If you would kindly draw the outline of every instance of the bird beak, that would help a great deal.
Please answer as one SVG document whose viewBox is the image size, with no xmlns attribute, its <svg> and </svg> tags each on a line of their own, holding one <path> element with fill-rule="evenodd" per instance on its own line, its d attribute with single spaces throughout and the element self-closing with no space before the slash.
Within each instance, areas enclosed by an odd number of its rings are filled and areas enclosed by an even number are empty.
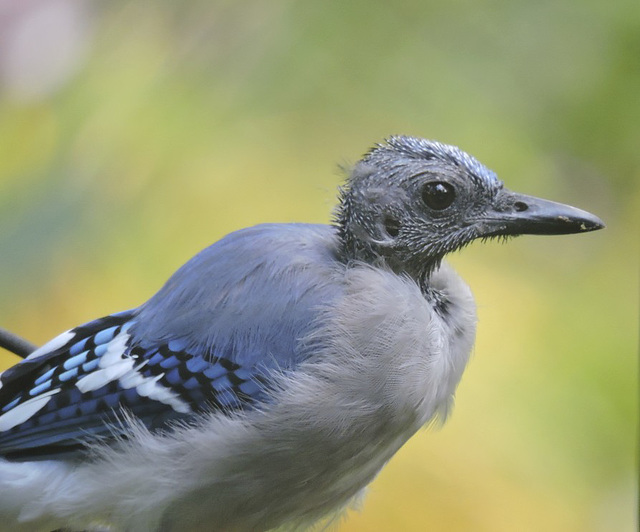
<svg viewBox="0 0 640 532">
<path fill-rule="evenodd" d="M 605 227 L 604 223 L 596 216 L 588 212 L 567 205 L 530 196 L 514 193 L 504 189 L 498 195 L 493 207 L 479 224 L 481 236 L 515 235 L 530 234 L 549 235 L 579 233 L 597 230 Z"/>
</svg>

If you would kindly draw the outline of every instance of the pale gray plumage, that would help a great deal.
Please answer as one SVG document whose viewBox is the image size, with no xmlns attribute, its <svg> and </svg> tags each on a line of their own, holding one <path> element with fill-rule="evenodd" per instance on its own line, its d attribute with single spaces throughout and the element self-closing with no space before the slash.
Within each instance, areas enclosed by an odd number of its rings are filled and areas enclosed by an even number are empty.
<svg viewBox="0 0 640 532">
<path fill-rule="evenodd" d="M 468 286 L 442 261 L 444 255 L 478 238 L 526 233 L 554 234 L 594 230 L 603 226 L 596 217 L 574 208 L 508 192 L 495 174 L 458 148 L 411 137 L 392 137 L 368 153 L 355 167 L 342 193 L 333 226 L 294 224 L 261 225 L 230 234 L 186 263 L 154 297 L 137 309 L 109 316 L 64 333 L 0 376 L 0 457 L 0 530 L 86 529 L 107 524 L 115 530 L 264 530 L 277 527 L 297 529 L 342 509 L 354 499 L 412 434 L 438 416 L 444 418 L 471 351 L 475 335 L 475 305 Z"/>
</svg>

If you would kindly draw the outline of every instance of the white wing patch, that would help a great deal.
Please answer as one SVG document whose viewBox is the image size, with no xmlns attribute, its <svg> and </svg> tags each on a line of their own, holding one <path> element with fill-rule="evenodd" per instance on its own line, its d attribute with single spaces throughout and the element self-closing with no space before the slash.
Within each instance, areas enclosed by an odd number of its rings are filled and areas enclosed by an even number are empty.
<svg viewBox="0 0 640 532">
<path fill-rule="evenodd" d="M 60 387 L 23 402 L 0 416 L 0 432 L 6 431 L 26 421 L 43 408 L 44 408 L 54 395 L 60 391 Z"/>
<path fill-rule="evenodd" d="M 165 375 L 145 376 L 140 373 L 146 362 L 135 367 L 136 359 L 124 355 L 130 335 L 123 331 L 109 342 L 107 350 L 100 358 L 98 369 L 80 378 L 76 383 L 76 387 L 83 393 L 94 391 L 116 380 L 125 389 L 135 388 L 139 395 L 162 403 L 172 407 L 176 412 L 185 413 L 191 412 L 191 407 L 172 390 L 158 382 Z"/>
<path fill-rule="evenodd" d="M 130 336 L 123 331 L 110 341 L 107 349 L 100 359 L 98 367 L 102 368 L 85 375 L 76 382 L 76 386 L 83 394 L 100 388 L 112 381 L 120 378 L 133 368 L 135 361 L 131 358 L 123 358 L 126 348 L 127 342 Z"/>
<path fill-rule="evenodd" d="M 172 407 L 175 411 L 186 414 L 192 411 L 191 407 L 174 392 L 170 389 L 156 382 L 164 376 L 164 373 L 153 377 L 144 376 L 138 371 L 147 363 L 145 362 L 132 371 L 120 378 L 119 383 L 124 389 L 135 388 L 139 395 L 155 400 Z"/>
<path fill-rule="evenodd" d="M 123 376 L 133 369 L 134 361 L 131 359 L 127 360 L 123 360 L 105 368 L 99 369 L 92 372 L 79 379 L 76 384 L 76 387 L 83 393 L 87 393 L 98 389 Z"/>
<path fill-rule="evenodd" d="M 76 334 L 71 330 L 67 331 L 62 333 L 34 351 L 30 355 L 26 357 L 26 360 L 32 360 L 49 353 L 63 346 L 69 342 Z"/>
</svg>

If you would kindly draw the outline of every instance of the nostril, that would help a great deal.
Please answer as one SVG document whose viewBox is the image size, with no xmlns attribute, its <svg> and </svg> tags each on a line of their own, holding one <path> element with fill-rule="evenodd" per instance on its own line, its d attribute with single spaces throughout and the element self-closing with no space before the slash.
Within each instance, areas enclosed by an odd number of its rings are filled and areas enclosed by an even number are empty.
<svg viewBox="0 0 640 532">
<path fill-rule="evenodd" d="M 528 210 L 528 206 L 526 203 L 519 201 L 514 204 L 514 207 L 517 212 L 522 212 Z"/>
</svg>

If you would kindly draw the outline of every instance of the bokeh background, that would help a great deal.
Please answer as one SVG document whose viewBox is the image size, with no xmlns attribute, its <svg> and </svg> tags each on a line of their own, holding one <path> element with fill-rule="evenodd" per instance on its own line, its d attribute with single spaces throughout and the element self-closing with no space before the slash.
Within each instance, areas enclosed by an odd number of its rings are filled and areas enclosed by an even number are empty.
<svg viewBox="0 0 640 532">
<path fill-rule="evenodd" d="M 457 144 L 490 166 L 515 190 L 567 202 L 596 213 L 606 221 L 608 229 L 592 234 L 550 238 L 524 237 L 507 244 L 477 244 L 450 258 L 477 294 L 480 322 L 474 356 L 458 390 L 456 409 L 444 429 L 422 431 L 403 448 L 373 484 L 360 512 L 350 512 L 339 531 L 634 531 L 637 512 L 636 482 L 638 291 L 638 211 L 640 207 L 640 4 L 635 0 L 396 1 L 134 1 L 0 0 L 0 324 L 39 344 L 73 325 L 144 302 L 190 256 L 233 229 L 267 221 L 328 222 L 342 176 L 338 166 L 351 164 L 374 143 L 391 134 L 412 134 Z M 13 364 L 18 357 L 2 352 L 0 368 Z"/>
</svg>

